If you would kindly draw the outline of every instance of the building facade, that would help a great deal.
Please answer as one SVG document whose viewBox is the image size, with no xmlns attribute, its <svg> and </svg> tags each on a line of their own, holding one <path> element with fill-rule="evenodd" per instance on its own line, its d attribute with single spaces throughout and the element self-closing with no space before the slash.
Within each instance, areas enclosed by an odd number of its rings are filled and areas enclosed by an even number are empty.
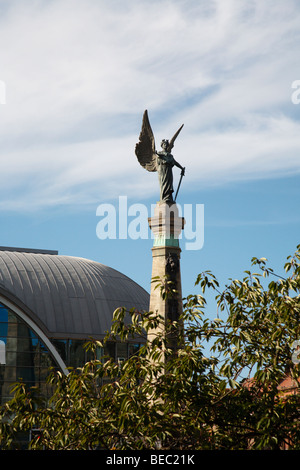
<svg viewBox="0 0 300 470">
<path fill-rule="evenodd" d="M 0 400 L 2 404 L 11 398 L 11 386 L 21 379 L 29 385 L 38 386 L 46 392 L 46 379 L 52 366 L 67 374 L 70 367 L 81 367 L 89 358 L 83 344 L 92 339 L 102 340 L 110 328 L 114 310 L 119 307 L 148 311 L 149 307 L 149 294 L 140 286 L 122 273 L 100 263 L 82 258 L 58 255 L 55 251 L 30 250 L 15 248 L 0 247 Z M 122 361 L 137 351 L 144 340 L 139 337 L 129 343 L 110 342 L 98 350 L 98 357 L 109 356 L 116 361 Z"/>
</svg>

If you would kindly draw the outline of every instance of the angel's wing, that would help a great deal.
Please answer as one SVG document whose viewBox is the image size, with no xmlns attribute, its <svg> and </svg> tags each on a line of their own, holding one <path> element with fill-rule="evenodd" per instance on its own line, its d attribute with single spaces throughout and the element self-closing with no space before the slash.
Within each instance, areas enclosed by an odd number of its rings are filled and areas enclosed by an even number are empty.
<svg viewBox="0 0 300 470">
<path fill-rule="evenodd" d="M 174 135 L 170 141 L 169 140 L 168 152 L 172 152 L 171 151 L 174 146 L 174 143 L 178 135 L 182 129 L 184 124 L 182 124 L 180 128 L 178 130 Z"/>
<path fill-rule="evenodd" d="M 157 162 L 155 150 L 155 141 L 153 133 L 150 124 L 147 110 L 145 110 L 143 117 L 142 126 L 141 133 L 140 131 L 139 141 L 136 145 L 135 150 L 136 155 L 140 164 L 147 170 L 151 172 L 157 171 Z"/>
</svg>

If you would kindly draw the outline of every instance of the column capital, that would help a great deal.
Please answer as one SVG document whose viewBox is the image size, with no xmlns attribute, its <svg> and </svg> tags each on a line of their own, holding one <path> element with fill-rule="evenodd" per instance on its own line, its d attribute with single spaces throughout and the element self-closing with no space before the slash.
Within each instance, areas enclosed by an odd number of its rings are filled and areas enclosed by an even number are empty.
<svg viewBox="0 0 300 470">
<path fill-rule="evenodd" d="M 158 202 L 155 207 L 153 217 L 148 218 L 149 227 L 152 231 L 154 235 L 154 242 L 153 246 L 156 247 L 162 246 L 179 247 L 179 237 L 184 227 L 185 221 L 183 217 L 179 217 L 179 212 L 176 203 L 171 204 Z"/>
</svg>

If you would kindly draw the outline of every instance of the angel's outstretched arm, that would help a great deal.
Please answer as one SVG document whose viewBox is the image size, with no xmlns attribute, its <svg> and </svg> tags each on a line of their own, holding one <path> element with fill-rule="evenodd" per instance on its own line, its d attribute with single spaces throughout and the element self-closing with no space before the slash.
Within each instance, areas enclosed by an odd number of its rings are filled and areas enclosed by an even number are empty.
<svg viewBox="0 0 300 470">
<path fill-rule="evenodd" d="M 182 167 L 174 158 L 174 165 L 178 167 L 182 170 L 181 174 L 184 175 L 185 173 L 185 167 Z"/>
</svg>

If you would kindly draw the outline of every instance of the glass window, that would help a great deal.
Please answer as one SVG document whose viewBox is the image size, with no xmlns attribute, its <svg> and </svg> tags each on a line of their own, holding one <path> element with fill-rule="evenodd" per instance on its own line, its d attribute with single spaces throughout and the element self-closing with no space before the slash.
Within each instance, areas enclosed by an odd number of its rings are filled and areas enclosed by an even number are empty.
<svg viewBox="0 0 300 470">
<path fill-rule="evenodd" d="M 5 322 L 6 324 L 8 315 L 7 309 L 4 306 L 0 304 L 0 322 Z"/>
<path fill-rule="evenodd" d="M 121 343 L 117 343 L 117 362 L 122 362 L 128 358 L 128 344 L 123 342 Z"/>
<path fill-rule="evenodd" d="M 137 353 L 140 348 L 140 344 L 138 343 L 129 343 L 128 346 L 128 353 L 129 357 Z"/>
<path fill-rule="evenodd" d="M 67 362 L 69 367 L 77 368 L 78 367 L 82 367 L 86 362 L 86 356 L 84 347 L 83 347 L 86 342 L 81 340 L 70 340 L 69 343 L 69 359 Z"/>
<path fill-rule="evenodd" d="M 108 356 L 114 360 L 116 359 L 115 349 L 116 343 L 114 342 L 106 342 L 104 346 L 104 356 Z"/>
<path fill-rule="evenodd" d="M 50 368 L 57 368 L 56 363 L 46 347 L 25 322 L 18 317 L 9 309 L 0 304 L 0 403 L 3 404 L 12 397 L 11 388 L 15 382 L 22 380 L 29 386 L 38 386 L 44 389 L 44 393 L 47 388 L 46 379 L 49 374 Z"/>
<path fill-rule="evenodd" d="M 4 403 L 12 397 L 11 392 L 11 388 L 15 382 L 22 380 L 30 386 L 38 386 L 47 397 L 50 391 L 50 386 L 45 382 L 51 368 L 57 369 L 57 365 L 52 355 L 39 338 L 29 327 L 26 323 L 13 312 L 0 303 L 0 404 Z M 57 352 L 64 362 L 67 367 L 74 368 L 81 367 L 88 361 L 95 358 L 105 360 L 109 357 L 113 359 L 116 363 L 121 363 L 129 357 L 136 353 L 140 347 L 139 343 L 129 343 L 109 341 L 105 343 L 104 348 L 99 347 L 96 351 L 96 355 L 91 351 L 87 351 L 84 346 L 88 340 L 62 339 L 51 340 Z"/>
<path fill-rule="evenodd" d="M 58 339 L 54 339 L 51 341 L 54 346 L 62 359 L 65 363 L 66 365 L 67 363 L 67 359 L 68 341 L 63 339 L 56 340 Z"/>
<path fill-rule="evenodd" d="M 103 350 L 99 347 L 96 349 L 96 353 L 90 350 L 87 350 L 85 346 L 89 341 L 87 340 L 61 339 L 62 340 L 53 339 L 52 342 L 60 356 L 63 360 L 67 367 L 74 368 L 81 367 L 87 362 L 94 359 L 101 359 L 103 355 Z"/>
</svg>

